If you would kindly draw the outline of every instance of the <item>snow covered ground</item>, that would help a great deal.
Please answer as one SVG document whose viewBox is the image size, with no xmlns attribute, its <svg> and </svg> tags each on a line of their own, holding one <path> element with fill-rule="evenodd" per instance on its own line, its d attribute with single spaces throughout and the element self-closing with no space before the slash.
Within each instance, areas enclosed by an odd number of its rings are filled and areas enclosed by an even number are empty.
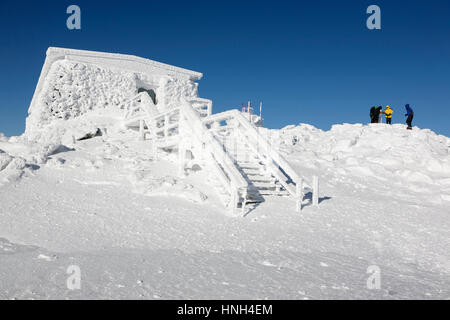
<svg viewBox="0 0 450 320">
<path fill-rule="evenodd" d="M 21 137 L 7 138 L 0 134 L 0 299 L 86 299 L 109 298 L 144 299 L 450 299 L 450 139 L 418 128 L 408 132 L 403 125 L 353 125 L 343 124 L 325 132 L 308 125 L 292 126 L 279 130 L 265 130 L 300 175 L 321 177 L 320 207 L 310 207 L 307 193 L 304 211 L 295 213 L 295 203 L 291 198 L 269 197 L 244 218 L 230 217 L 211 188 L 205 170 L 193 171 L 183 178 L 177 176 L 176 155 L 164 154 L 156 161 L 152 157 L 149 142 L 138 142 L 134 132 L 108 131 L 97 137 L 61 147 L 58 143 L 38 146 Z M 69 290 L 66 284 L 68 266 L 79 265 L 81 272 L 81 290 Z M 367 289 L 368 266 L 379 266 L 381 274 L 380 290 Z"/>
</svg>

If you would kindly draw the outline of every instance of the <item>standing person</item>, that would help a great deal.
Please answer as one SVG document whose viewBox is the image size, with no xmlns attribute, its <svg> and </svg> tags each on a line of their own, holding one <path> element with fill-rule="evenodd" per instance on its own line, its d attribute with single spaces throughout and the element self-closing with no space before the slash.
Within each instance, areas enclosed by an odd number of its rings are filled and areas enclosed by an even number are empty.
<svg viewBox="0 0 450 320">
<path fill-rule="evenodd" d="M 407 129 L 410 130 L 412 129 L 412 121 L 414 117 L 414 113 L 412 108 L 411 108 L 409 104 L 406 104 L 405 107 L 407 113 L 404 115 L 408 117 L 407 118 L 406 122 L 408 126 Z"/>
<path fill-rule="evenodd" d="M 375 119 L 376 108 L 378 107 L 374 106 L 370 109 L 370 115 L 371 123 L 375 123 L 374 119 Z"/>
<path fill-rule="evenodd" d="M 383 111 L 383 107 L 381 106 L 379 106 L 379 107 L 375 109 L 375 123 L 379 123 L 382 122 L 381 119 L 381 111 Z"/>
<path fill-rule="evenodd" d="M 381 105 L 380 107 L 373 106 L 370 110 L 371 123 L 378 123 L 379 121 L 379 116 L 382 109 Z"/>
<path fill-rule="evenodd" d="M 386 124 L 387 124 L 391 125 L 392 123 L 393 108 L 392 110 L 388 104 L 386 107 L 386 108 L 383 113 L 385 114 L 386 120 Z"/>
</svg>

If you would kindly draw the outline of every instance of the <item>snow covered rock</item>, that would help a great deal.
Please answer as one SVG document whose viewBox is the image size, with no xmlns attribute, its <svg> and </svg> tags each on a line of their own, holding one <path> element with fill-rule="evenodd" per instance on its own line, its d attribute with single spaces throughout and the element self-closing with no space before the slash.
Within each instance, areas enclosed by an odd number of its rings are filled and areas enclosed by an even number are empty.
<svg viewBox="0 0 450 320">
<path fill-rule="evenodd" d="M 12 160 L 13 158 L 6 153 L 2 150 L 0 150 L 0 171 L 1 171 L 7 167 Z"/>
<path fill-rule="evenodd" d="M 11 182 L 19 180 L 24 173 L 26 166 L 26 162 L 23 158 L 17 157 L 13 157 L 5 153 L 0 153 L 0 185 L 3 183 Z"/>
<path fill-rule="evenodd" d="M 31 153 L 32 151 L 32 154 L 31 161 L 37 164 L 45 164 L 50 156 L 57 153 L 62 152 L 69 150 L 67 147 L 59 143 L 49 143 L 47 144 L 38 144 L 32 148 Z"/>
<path fill-rule="evenodd" d="M 2 133 L 0 133 L 0 142 L 7 142 L 9 140 L 8 137 L 7 137 Z"/>
</svg>

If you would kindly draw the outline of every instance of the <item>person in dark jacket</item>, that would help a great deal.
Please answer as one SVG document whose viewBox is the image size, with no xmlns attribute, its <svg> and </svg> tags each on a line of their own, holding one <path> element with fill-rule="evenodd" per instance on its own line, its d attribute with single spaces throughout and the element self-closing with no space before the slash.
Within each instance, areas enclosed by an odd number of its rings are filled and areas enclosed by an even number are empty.
<svg viewBox="0 0 450 320">
<path fill-rule="evenodd" d="M 378 123 L 379 121 L 379 116 L 382 109 L 382 107 L 378 107 L 374 106 L 370 109 L 370 113 L 371 123 Z"/>
<path fill-rule="evenodd" d="M 372 106 L 370 110 L 370 117 L 371 123 L 374 123 L 374 117 L 376 110 L 376 106 Z"/>
<path fill-rule="evenodd" d="M 406 104 L 405 107 L 407 113 L 404 115 L 407 116 L 406 122 L 408 126 L 407 129 L 411 130 L 412 128 L 412 121 L 414 117 L 414 113 L 412 109 L 409 104 Z"/>
</svg>

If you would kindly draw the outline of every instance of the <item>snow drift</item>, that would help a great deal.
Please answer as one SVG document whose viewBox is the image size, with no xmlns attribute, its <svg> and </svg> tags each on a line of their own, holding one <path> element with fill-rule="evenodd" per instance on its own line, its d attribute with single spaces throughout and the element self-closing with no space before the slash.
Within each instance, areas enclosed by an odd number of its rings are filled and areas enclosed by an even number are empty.
<svg viewBox="0 0 450 320">
<path fill-rule="evenodd" d="M 307 170 L 321 177 L 321 204 L 318 209 L 307 205 L 300 216 L 293 211 L 293 205 L 287 198 L 269 199 L 258 207 L 245 219 L 228 219 L 208 184 L 207 174 L 201 170 L 183 178 L 177 177 L 173 154 L 162 154 L 156 162 L 144 142 L 137 142 L 135 132 L 111 131 L 91 139 L 78 141 L 69 149 L 53 144 L 32 143 L 20 138 L 2 139 L 0 157 L 0 238 L 9 239 L 0 243 L 0 273 L 4 275 L 16 273 L 14 266 L 20 265 L 21 279 L 20 286 L 6 277 L 0 296 L 26 298 L 136 298 L 140 299 L 225 298 L 375 298 L 379 299 L 432 298 L 449 298 L 450 257 L 448 251 L 450 235 L 449 213 L 450 199 L 449 138 L 418 128 L 408 132 L 402 125 L 337 125 L 327 132 L 302 123 L 279 130 L 265 130 L 274 144 L 300 172 Z M 64 289 L 65 267 L 75 263 L 80 263 L 90 280 L 86 288 L 73 294 Z M 366 290 L 366 269 L 370 265 L 379 265 L 383 273 L 382 291 Z M 87 126 L 81 116 L 72 120 L 74 127 Z M 175 283 L 185 283 L 185 276 L 194 281 L 174 291 Z M 39 249 L 20 251 L 20 244 L 29 244 Z M 166 280 L 155 279 L 155 273 L 162 272 Z M 106 269 L 98 269 L 99 260 Z M 146 261 L 142 268 L 137 261 Z M 135 267 L 129 273 L 129 263 Z"/>
<path fill-rule="evenodd" d="M 277 131 L 273 131 L 269 134 L 275 142 L 290 158 L 320 172 L 330 172 L 338 176 L 353 176 L 360 179 L 374 179 L 381 180 L 394 185 L 401 183 L 410 187 L 411 191 L 418 191 L 430 194 L 436 192 L 441 196 L 442 200 L 450 200 L 450 138 L 436 134 L 430 130 L 416 128 L 412 131 L 406 131 L 404 125 L 396 124 L 391 126 L 382 124 L 351 124 L 335 125 L 328 131 L 323 131 L 307 124 L 302 124 L 298 126 L 289 126 Z"/>
</svg>

